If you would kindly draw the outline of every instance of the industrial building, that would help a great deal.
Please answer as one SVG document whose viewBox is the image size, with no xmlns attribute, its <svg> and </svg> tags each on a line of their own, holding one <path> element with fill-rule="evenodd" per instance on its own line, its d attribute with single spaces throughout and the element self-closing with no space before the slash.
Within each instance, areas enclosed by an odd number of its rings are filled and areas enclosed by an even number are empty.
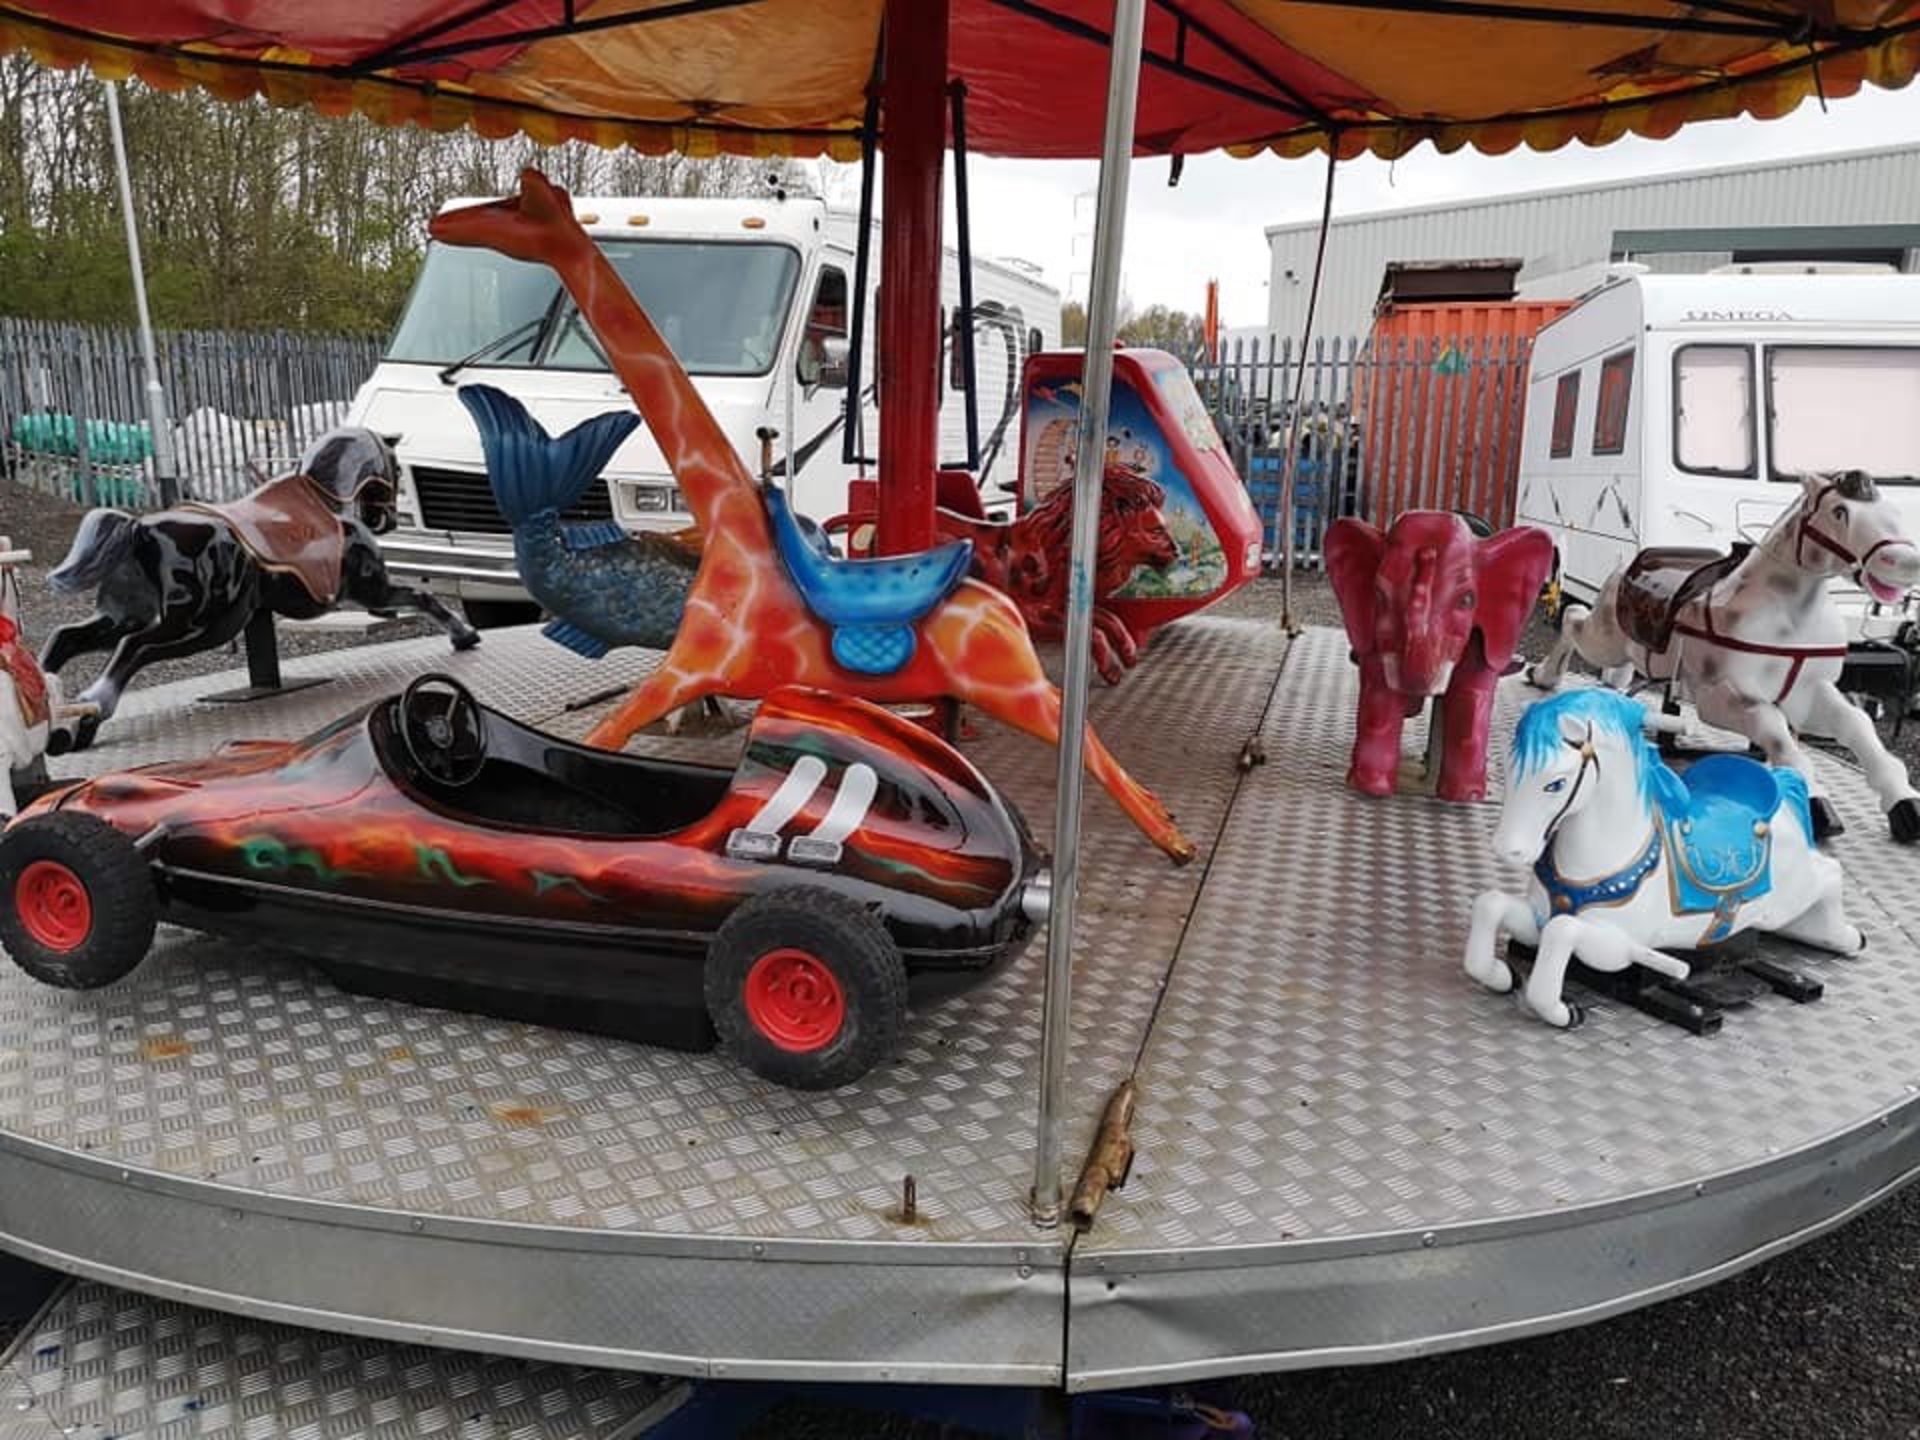
<svg viewBox="0 0 1920 1440">
<path fill-rule="evenodd" d="M 1638 179 L 1512 194 L 1335 218 L 1330 236 L 1315 333 L 1337 336 L 1365 334 L 1371 322 L 1387 265 L 1397 262 L 1450 261 L 1506 257 L 1519 260 L 1518 296 L 1530 299 L 1572 299 L 1599 281 L 1607 263 L 1632 259 L 1660 272 L 1700 273 L 1728 264 L 1807 260 L 1857 262 L 1920 270 L 1920 222 L 1912 198 L 1920 192 L 1920 143 L 1689 171 Z M 1317 220 L 1270 227 L 1269 331 L 1282 336 L 1300 333 L 1319 233 Z"/>
</svg>

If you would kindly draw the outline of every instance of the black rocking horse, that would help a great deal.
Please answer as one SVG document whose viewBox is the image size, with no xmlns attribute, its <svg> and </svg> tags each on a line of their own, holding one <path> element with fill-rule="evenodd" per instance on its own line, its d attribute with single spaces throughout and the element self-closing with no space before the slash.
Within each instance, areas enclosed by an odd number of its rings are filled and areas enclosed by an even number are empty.
<svg viewBox="0 0 1920 1440">
<path fill-rule="evenodd" d="M 480 634 L 431 594 L 391 582 L 375 537 L 394 528 L 399 463 L 390 443 L 369 430 L 347 427 L 326 432 L 304 454 L 297 473 L 269 481 L 239 500 L 218 505 L 190 502 L 143 517 L 103 507 L 85 515 L 66 560 L 47 577 L 55 591 L 72 592 L 98 587 L 94 617 L 53 631 L 40 661 L 51 674 L 79 655 L 114 648 L 103 674 L 72 702 L 83 709 L 68 748 L 85 748 L 115 710 L 126 687 L 145 664 L 200 652 L 232 641 L 260 608 L 294 620 L 315 618 L 345 601 L 383 618 L 407 609 L 428 615 L 446 629 L 457 651 L 477 645 Z"/>
</svg>

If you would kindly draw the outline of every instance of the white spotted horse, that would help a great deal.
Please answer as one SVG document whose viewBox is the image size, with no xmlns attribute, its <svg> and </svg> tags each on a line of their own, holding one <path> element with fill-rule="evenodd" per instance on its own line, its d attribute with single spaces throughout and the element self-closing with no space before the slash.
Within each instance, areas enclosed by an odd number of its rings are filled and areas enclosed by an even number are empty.
<svg viewBox="0 0 1920 1440">
<path fill-rule="evenodd" d="M 1774 765 L 1787 766 L 1816 782 L 1800 736 L 1835 740 L 1858 760 L 1898 842 L 1920 841 L 1920 793 L 1910 784 L 1906 768 L 1883 744 L 1872 719 L 1837 687 L 1847 653 L 1847 623 L 1829 592 L 1829 579 L 1848 575 L 1876 601 L 1897 605 L 1920 579 L 1920 550 L 1906 533 L 1900 512 L 1866 473 L 1802 476 L 1801 494 L 1758 543 L 1726 555 L 1700 550 L 1647 550 L 1607 580 L 1589 614 L 1569 614 L 1553 650 L 1527 674 L 1538 688 L 1555 689 L 1575 653 L 1617 682 L 1626 666 L 1668 687 L 1672 698 L 1692 701 L 1703 722 L 1748 736 Z M 1819 838 L 1840 831 L 1840 823 L 1816 789 L 1812 813 Z"/>
<path fill-rule="evenodd" d="M 104 672 L 75 701 L 88 709 L 73 729 L 71 749 L 89 745 L 137 672 L 150 663 L 197 653 L 232 641 L 261 607 L 290 619 L 311 619 L 345 601 L 382 617 L 409 610 L 428 615 L 447 631 L 457 651 L 477 645 L 480 634 L 428 592 L 392 583 L 375 537 L 394 528 L 399 462 L 387 440 L 363 428 L 341 427 L 320 436 L 303 456 L 296 473 L 268 482 L 238 501 L 218 505 L 189 502 L 146 516 L 101 507 L 84 516 L 68 556 L 47 578 L 56 591 L 74 592 L 97 586 L 95 616 L 53 631 L 40 661 L 50 676 L 79 655 L 113 648 Z"/>
</svg>

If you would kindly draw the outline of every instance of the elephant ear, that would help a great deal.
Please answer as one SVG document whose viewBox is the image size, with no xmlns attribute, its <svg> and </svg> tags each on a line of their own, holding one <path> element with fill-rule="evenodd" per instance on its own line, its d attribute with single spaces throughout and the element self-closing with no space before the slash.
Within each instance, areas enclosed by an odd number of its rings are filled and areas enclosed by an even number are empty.
<svg viewBox="0 0 1920 1440">
<path fill-rule="evenodd" d="M 1371 654 L 1374 649 L 1374 580 L 1386 541 L 1382 531 L 1366 522 L 1344 516 L 1331 522 L 1324 537 L 1323 552 L 1329 579 L 1339 603 L 1351 648 L 1359 655 Z"/>
<path fill-rule="evenodd" d="M 1528 618 L 1552 567 L 1554 542 L 1546 532 L 1528 525 L 1508 529 L 1475 543 L 1475 563 L 1477 591 L 1476 624 L 1481 633 L 1486 662 L 1496 671 L 1503 670 L 1512 660 Z"/>
</svg>

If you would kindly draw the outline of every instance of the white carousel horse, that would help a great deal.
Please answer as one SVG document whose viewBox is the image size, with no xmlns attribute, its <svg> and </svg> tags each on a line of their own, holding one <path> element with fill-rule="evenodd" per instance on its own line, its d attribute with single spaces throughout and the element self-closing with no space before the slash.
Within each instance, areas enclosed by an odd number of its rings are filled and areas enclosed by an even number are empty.
<svg viewBox="0 0 1920 1440">
<path fill-rule="evenodd" d="M 1814 781 L 1799 735 L 1833 739 L 1854 755 L 1886 813 L 1896 841 L 1920 841 L 1920 793 L 1909 782 L 1906 768 L 1882 744 L 1873 721 L 1837 688 L 1847 650 L 1847 625 L 1828 592 L 1828 579 L 1849 574 L 1878 602 L 1897 605 L 1920 579 L 1920 553 L 1894 505 L 1862 471 L 1836 476 L 1804 476 L 1800 497 L 1753 548 L 1718 560 L 1701 551 L 1646 551 L 1608 579 L 1590 613 L 1568 616 L 1554 648 L 1527 675 L 1538 688 L 1553 689 L 1574 653 L 1615 680 L 1627 665 L 1651 679 L 1669 682 L 1675 698 L 1691 700 L 1703 722 L 1746 735 L 1774 765 L 1785 765 Z M 1824 801 L 1814 801 L 1821 834 L 1839 829 Z"/>
<path fill-rule="evenodd" d="M 0 535 L 0 821 L 11 817 L 17 810 L 12 774 L 36 764 L 45 755 L 55 716 L 62 708 L 57 679 L 45 675 L 33 654 L 21 640 L 19 623 L 20 595 L 15 567 L 31 559 L 30 551 L 12 548 L 9 538 Z"/>
<path fill-rule="evenodd" d="M 1495 951 L 1502 932 L 1538 949 L 1523 995 L 1528 1009 L 1551 1025 L 1568 1028 L 1582 1017 L 1561 995 L 1567 967 L 1574 958 L 1598 971 L 1617 972 L 1635 963 L 1670 979 L 1686 979 L 1691 967 L 1661 949 L 1701 949 L 1748 929 L 1773 932 L 1817 948 L 1850 955 L 1864 946 L 1863 935 L 1843 917 L 1841 867 L 1814 847 L 1805 785 L 1798 773 L 1734 755 L 1714 755 L 1691 766 L 1684 779 L 1666 766 L 1642 730 L 1646 713 L 1638 702 L 1611 690 L 1586 686 L 1537 702 L 1521 715 L 1509 761 L 1505 802 L 1492 844 L 1502 862 L 1534 864 L 1526 897 L 1488 890 L 1475 898 L 1464 966 L 1473 978 L 1498 993 L 1512 989 L 1513 973 Z"/>
</svg>

